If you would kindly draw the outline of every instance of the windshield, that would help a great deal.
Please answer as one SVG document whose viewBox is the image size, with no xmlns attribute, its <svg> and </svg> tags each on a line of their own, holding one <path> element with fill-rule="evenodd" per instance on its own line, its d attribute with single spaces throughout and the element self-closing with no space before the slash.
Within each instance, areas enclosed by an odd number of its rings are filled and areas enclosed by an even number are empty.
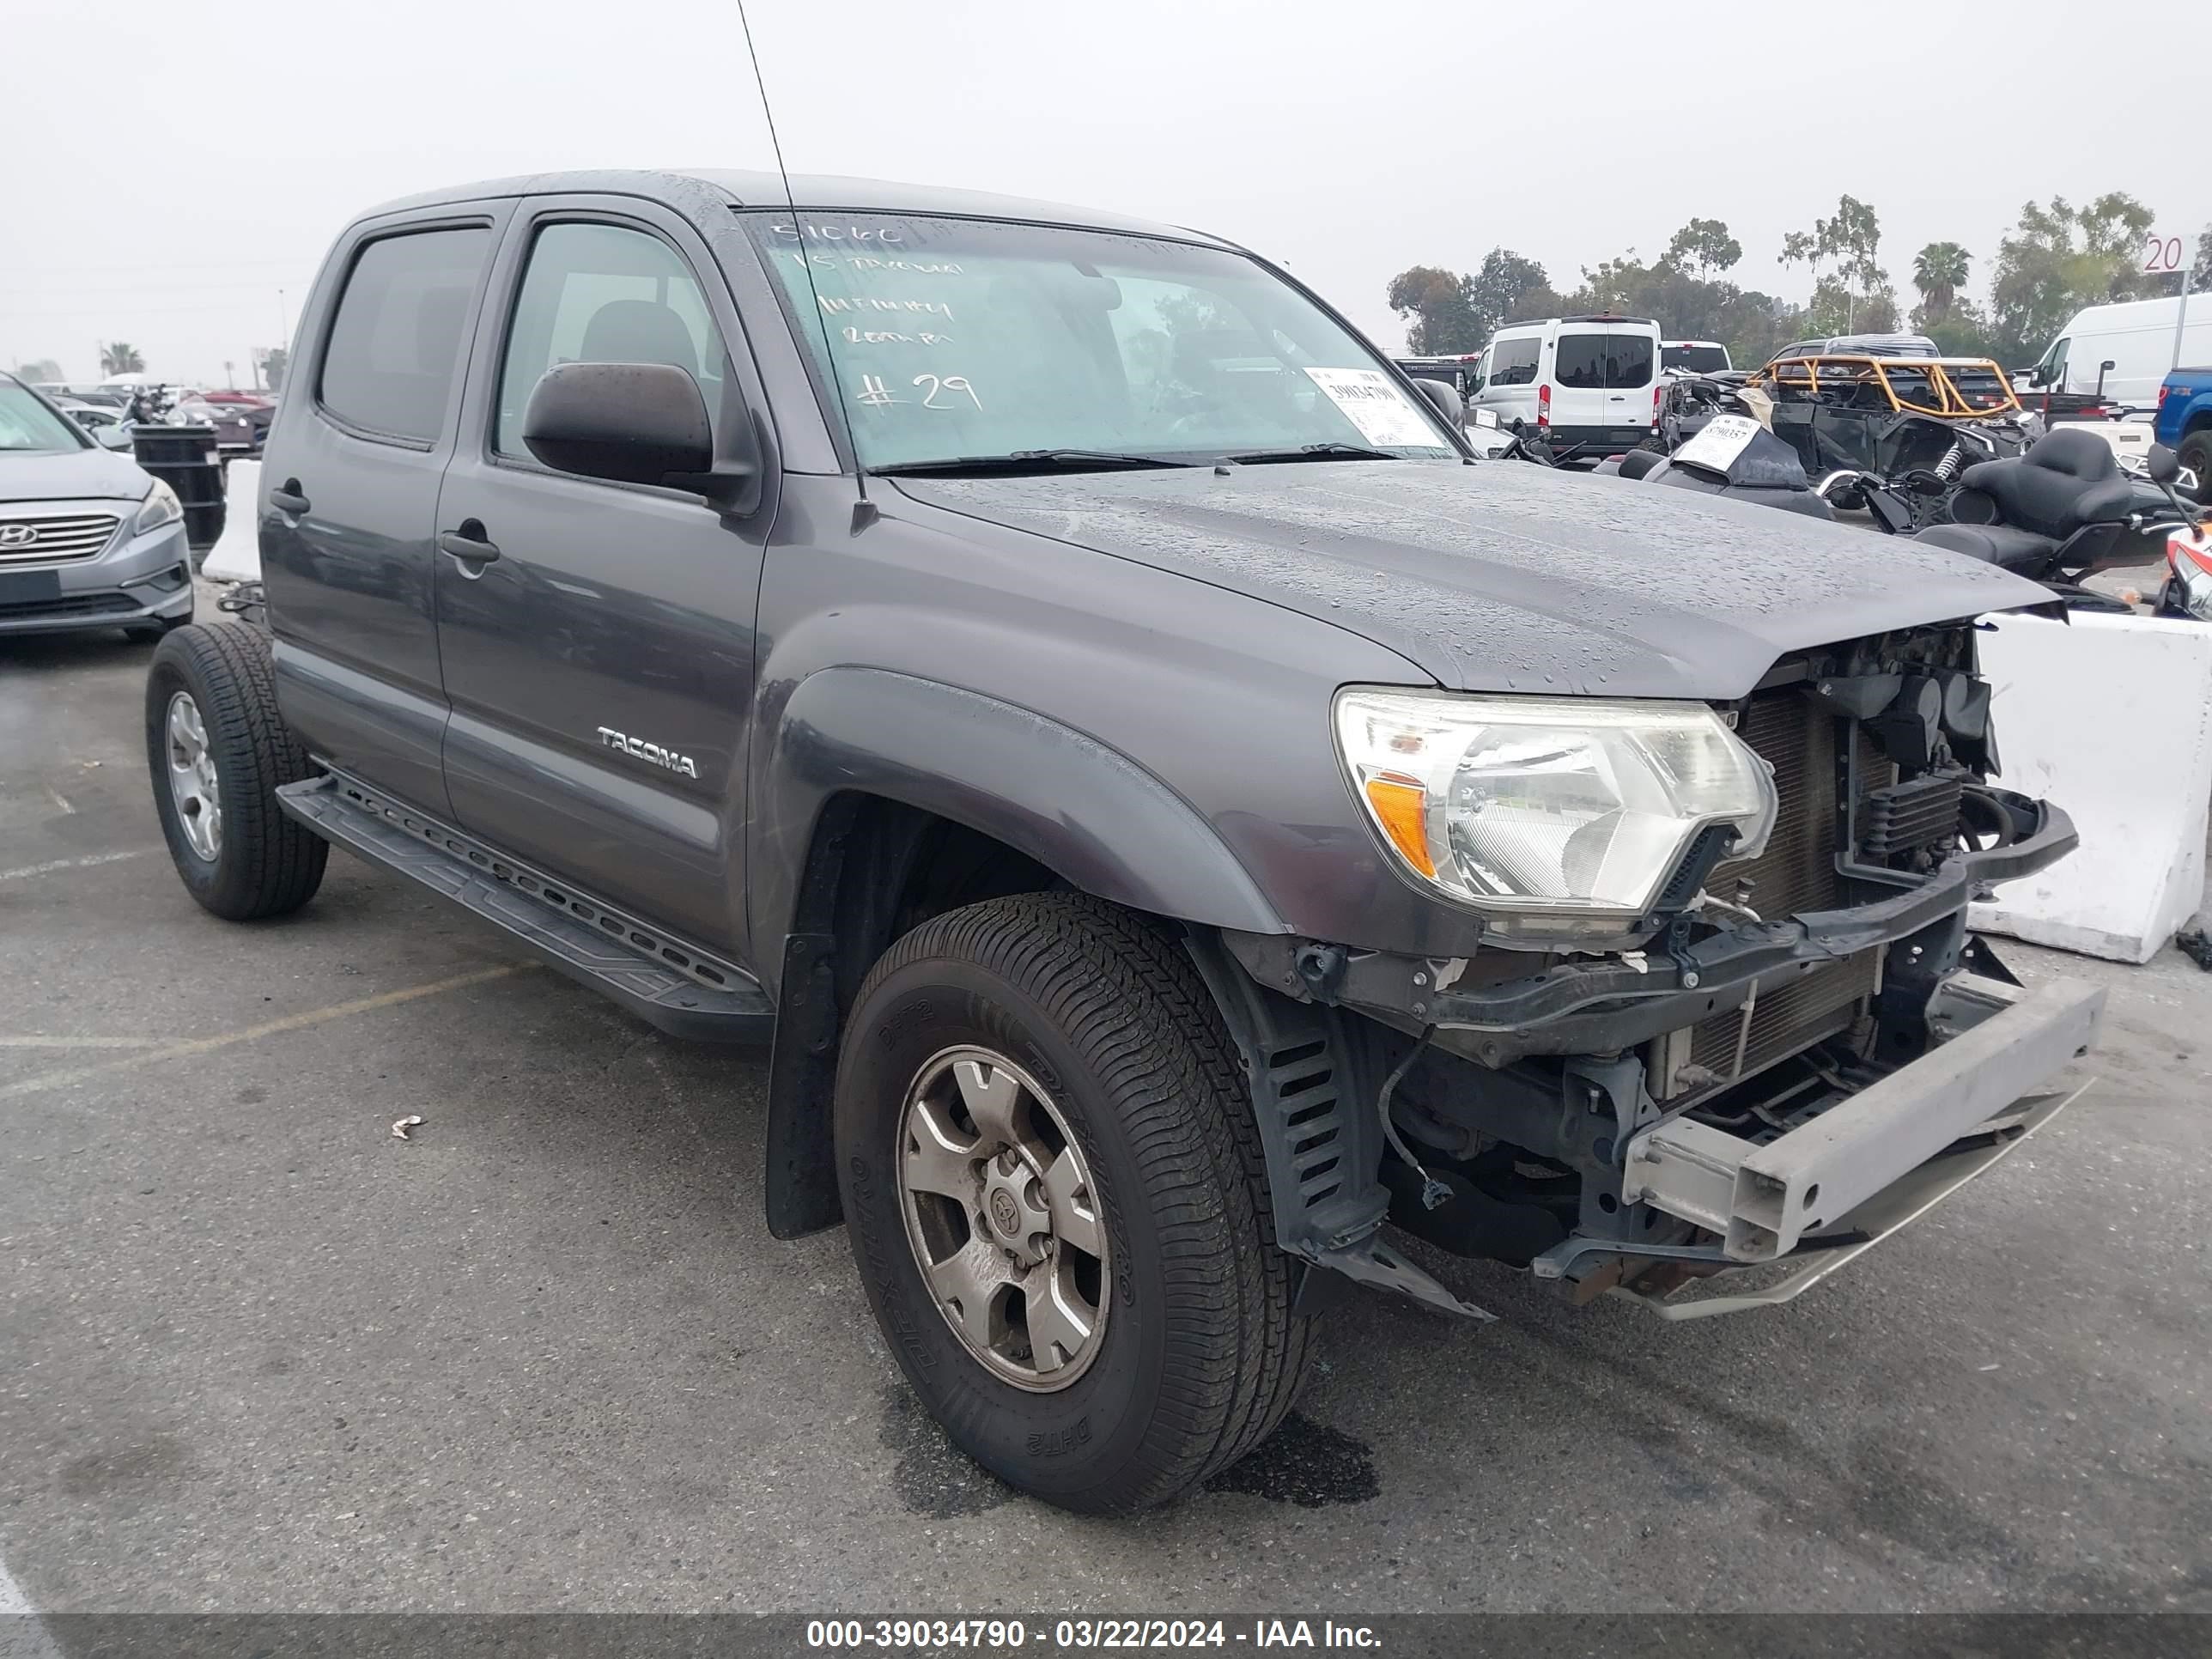
<svg viewBox="0 0 2212 1659">
<path fill-rule="evenodd" d="M 77 451 L 89 443 L 76 427 L 18 382 L 0 378 L 0 452 L 32 452 Z"/>
<path fill-rule="evenodd" d="M 1246 257 L 1174 240 L 1049 226 L 812 210 L 743 215 L 774 271 L 819 373 L 841 398 L 862 465 L 873 469 L 1048 451 L 1158 457 L 1194 462 L 1323 444 L 1432 458 L 1460 454 L 1425 400 L 1407 392 L 1372 349 L 1294 289 Z"/>
<path fill-rule="evenodd" d="M 1731 367 L 1728 352 L 1722 345 L 1666 345 L 1662 348 L 1662 367 L 1666 369 L 1680 369 L 1700 374 L 1729 370 Z"/>
</svg>

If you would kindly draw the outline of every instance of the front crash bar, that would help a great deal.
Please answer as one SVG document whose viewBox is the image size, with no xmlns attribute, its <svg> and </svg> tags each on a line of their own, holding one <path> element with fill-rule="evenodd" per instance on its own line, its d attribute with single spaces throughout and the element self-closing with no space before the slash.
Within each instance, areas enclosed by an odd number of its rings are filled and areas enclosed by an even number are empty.
<svg viewBox="0 0 2212 1659">
<path fill-rule="evenodd" d="M 1640 1304 L 1659 1318 L 1674 1322 L 1715 1316 L 1790 1302 L 1936 1206 L 1960 1188 L 1988 1170 L 2085 1093 L 2091 1084 L 2085 1083 L 2069 1092 L 2030 1096 L 1980 1127 L 1967 1143 L 1948 1149 L 1887 1188 L 1844 1218 L 1839 1230 L 1855 1235 L 1850 1243 L 1823 1249 L 1801 1249 L 1792 1266 L 1780 1278 L 1757 1289 L 1698 1296 L 1657 1296 L 1631 1285 L 1613 1285 L 1607 1293 Z"/>
<path fill-rule="evenodd" d="M 1874 1231 L 1853 1213 L 1961 1139 L 1979 1133 L 2090 1045 L 2106 1000 L 2104 988 L 2071 980 L 2056 981 L 2028 993 L 1968 974 L 1948 981 L 1930 1004 L 1930 1026 L 1960 1033 L 1778 1138 L 1761 1145 L 1687 1117 L 1662 1120 L 1629 1140 L 1621 1194 L 1722 1236 L 1722 1255 L 1740 1264 L 1770 1262 L 1832 1225 L 1850 1233 Z"/>
</svg>

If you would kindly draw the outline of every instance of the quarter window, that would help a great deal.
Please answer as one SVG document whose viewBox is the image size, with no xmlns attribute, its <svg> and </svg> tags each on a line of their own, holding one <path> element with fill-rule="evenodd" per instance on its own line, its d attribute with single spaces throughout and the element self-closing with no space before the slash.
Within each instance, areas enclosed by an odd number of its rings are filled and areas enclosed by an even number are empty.
<svg viewBox="0 0 2212 1659">
<path fill-rule="evenodd" d="M 495 445 L 501 454 L 523 456 L 522 427 L 529 400 L 539 380 L 554 366 L 574 362 L 653 363 L 681 368 L 699 385 L 710 416 L 719 410 L 728 369 L 727 356 L 702 291 L 690 267 L 666 243 L 647 233 L 602 223 L 556 223 L 538 232 L 511 319 L 501 374 Z"/>
<path fill-rule="evenodd" d="M 368 242 L 358 254 L 338 304 L 320 372 L 318 396 L 323 407 L 339 421 L 373 434 L 432 444 L 441 437 L 462 350 L 464 326 L 490 242 L 489 231 L 480 227 L 399 234 Z"/>
</svg>

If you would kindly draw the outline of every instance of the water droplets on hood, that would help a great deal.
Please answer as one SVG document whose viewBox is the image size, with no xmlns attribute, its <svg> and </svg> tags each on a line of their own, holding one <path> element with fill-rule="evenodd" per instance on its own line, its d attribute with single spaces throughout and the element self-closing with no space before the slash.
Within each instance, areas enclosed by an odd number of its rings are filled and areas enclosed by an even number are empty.
<svg viewBox="0 0 2212 1659">
<path fill-rule="evenodd" d="M 1224 480 L 1205 470 L 962 480 L 901 480 L 907 494 L 1116 556 L 1129 557 L 1328 619 L 1401 653 L 1448 685 L 1462 688 L 1716 697 L 1741 696 L 1785 650 L 2040 602 L 2042 588 L 1953 553 L 1798 515 L 1614 478 L 1589 477 L 1501 462 L 1478 466 L 1411 462 L 1239 468 Z"/>
</svg>

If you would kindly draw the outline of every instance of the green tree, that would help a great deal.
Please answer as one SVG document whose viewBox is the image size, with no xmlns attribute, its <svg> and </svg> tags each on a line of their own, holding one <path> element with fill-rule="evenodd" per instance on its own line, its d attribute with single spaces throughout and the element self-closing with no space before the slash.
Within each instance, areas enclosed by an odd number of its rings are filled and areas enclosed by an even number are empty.
<svg viewBox="0 0 2212 1659">
<path fill-rule="evenodd" d="M 1913 283 L 1922 299 L 1912 314 L 1913 326 L 1923 331 L 1948 319 L 1968 279 L 1972 256 L 1963 246 L 1953 240 L 1928 243 L 1914 258 Z"/>
<path fill-rule="evenodd" d="M 1786 271 L 1798 264 L 1806 264 L 1817 286 L 1820 263 L 1824 256 L 1814 234 L 1809 232 L 1798 231 L 1785 234 L 1777 261 Z"/>
<path fill-rule="evenodd" d="M 103 375 L 111 377 L 122 374 L 144 372 L 145 366 L 143 356 L 136 347 L 127 343 L 115 342 L 100 346 L 100 362 Z"/>
<path fill-rule="evenodd" d="M 1879 258 L 1881 234 L 1878 216 L 1872 206 L 1844 193 L 1833 216 L 1815 221 L 1814 242 L 1819 252 L 1836 261 L 1844 301 L 1844 331 L 1880 332 L 1894 329 L 1897 321 L 1894 290 Z"/>
<path fill-rule="evenodd" d="M 1414 266 L 1391 279 L 1386 293 L 1387 301 L 1400 319 L 1413 319 L 1407 331 L 1407 349 L 1413 356 L 1443 356 L 1479 351 L 1486 334 L 1475 315 L 1470 294 L 1471 278 L 1438 267 Z"/>
<path fill-rule="evenodd" d="M 254 357 L 264 386 L 271 392 L 281 391 L 289 363 L 289 355 L 285 348 L 280 346 L 256 351 Z"/>
<path fill-rule="evenodd" d="M 1716 272 L 1726 272 L 1741 261 L 1742 252 L 1740 243 L 1729 234 L 1728 225 L 1717 219 L 1692 219 L 1674 234 L 1662 257 L 1662 263 L 1685 270 L 1693 269 L 1698 279 L 1708 279 Z"/>
<path fill-rule="evenodd" d="M 19 379 L 30 383 L 51 383 L 62 381 L 64 376 L 58 362 L 49 359 L 36 359 L 18 364 L 11 372 Z"/>
<path fill-rule="evenodd" d="M 1465 293 L 1471 317 L 1480 331 L 1480 340 L 1471 349 L 1478 349 L 1498 327 L 1507 323 L 1559 314 L 1562 302 L 1551 288 L 1546 267 L 1510 250 L 1497 246 L 1486 255 L 1480 268 L 1466 280 Z"/>
<path fill-rule="evenodd" d="M 2039 353 L 2076 311 L 2089 305 L 2136 297 L 2140 246 L 2154 220 L 2150 210 L 2124 193 L 2111 192 L 2078 208 L 2055 196 L 2047 205 L 2025 203 L 2014 229 L 2001 240 L 1994 267 L 1991 322 L 2006 361 L 2027 362 Z"/>
</svg>

